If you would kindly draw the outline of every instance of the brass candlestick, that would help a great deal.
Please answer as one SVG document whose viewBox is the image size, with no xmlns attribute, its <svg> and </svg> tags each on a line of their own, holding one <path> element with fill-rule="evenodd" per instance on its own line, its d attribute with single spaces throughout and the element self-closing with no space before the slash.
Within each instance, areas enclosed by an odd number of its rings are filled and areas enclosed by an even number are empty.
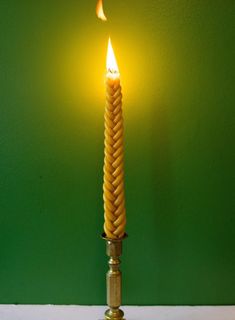
<svg viewBox="0 0 235 320">
<path fill-rule="evenodd" d="M 106 242 L 106 253 L 109 257 L 109 270 L 106 275 L 107 297 L 107 304 L 109 308 L 105 313 L 105 320 L 124 320 L 124 312 L 119 308 L 121 305 L 121 298 L 122 274 L 119 268 L 121 261 L 119 259 L 122 253 L 122 240 L 127 237 L 126 233 L 123 238 L 117 239 L 113 239 L 107 238 L 105 234 L 101 235 Z"/>
</svg>

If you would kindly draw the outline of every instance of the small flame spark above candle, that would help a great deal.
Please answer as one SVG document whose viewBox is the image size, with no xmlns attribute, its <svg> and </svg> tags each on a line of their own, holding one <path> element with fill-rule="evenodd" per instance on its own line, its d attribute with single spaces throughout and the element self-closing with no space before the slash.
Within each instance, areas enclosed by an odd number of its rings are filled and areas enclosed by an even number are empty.
<svg viewBox="0 0 235 320">
<path fill-rule="evenodd" d="M 96 11 L 97 17 L 101 19 L 103 21 L 107 21 L 107 19 L 104 13 L 103 8 L 103 4 L 102 0 L 98 0 L 97 6 L 96 7 Z"/>
<path fill-rule="evenodd" d="M 106 67 L 108 75 L 112 77 L 112 78 L 116 78 L 119 77 L 119 71 L 117 63 L 114 52 L 112 47 L 111 40 L 109 37 L 108 45 L 107 56 L 106 63 Z"/>
</svg>

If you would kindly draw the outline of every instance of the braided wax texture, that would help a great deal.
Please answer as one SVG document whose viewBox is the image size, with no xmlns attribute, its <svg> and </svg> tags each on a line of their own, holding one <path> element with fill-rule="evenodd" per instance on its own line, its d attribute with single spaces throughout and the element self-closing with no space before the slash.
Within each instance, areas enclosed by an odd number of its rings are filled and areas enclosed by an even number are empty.
<svg viewBox="0 0 235 320">
<path fill-rule="evenodd" d="M 113 79 L 108 77 L 106 81 L 106 96 L 105 119 L 105 127 L 104 172 L 103 192 L 104 204 L 104 216 L 105 220 L 104 225 L 104 230 L 107 237 L 113 239 L 122 238 L 125 233 L 126 218 L 124 188 L 124 161 L 123 157 L 124 153 L 123 140 L 123 128 L 122 105 L 122 96 L 120 83 L 120 79 L 118 78 Z"/>
</svg>

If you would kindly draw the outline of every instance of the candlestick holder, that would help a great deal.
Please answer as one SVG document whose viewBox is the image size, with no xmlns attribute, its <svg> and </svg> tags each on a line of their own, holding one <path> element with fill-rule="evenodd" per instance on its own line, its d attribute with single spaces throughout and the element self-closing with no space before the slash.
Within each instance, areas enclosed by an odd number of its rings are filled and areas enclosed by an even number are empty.
<svg viewBox="0 0 235 320">
<path fill-rule="evenodd" d="M 107 238 L 103 232 L 102 237 L 106 242 L 106 253 L 109 258 L 108 265 L 109 263 L 109 269 L 106 275 L 107 300 L 107 304 L 109 308 L 105 313 L 105 320 L 124 320 L 124 312 L 119 308 L 121 305 L 122 280 L 122 274 L 119 268 L 121 261 L 119 259 L 122 253 L 122 241 L 127 237 L 126 233 L 121 239 L 115 239 Z"/>
</svg>

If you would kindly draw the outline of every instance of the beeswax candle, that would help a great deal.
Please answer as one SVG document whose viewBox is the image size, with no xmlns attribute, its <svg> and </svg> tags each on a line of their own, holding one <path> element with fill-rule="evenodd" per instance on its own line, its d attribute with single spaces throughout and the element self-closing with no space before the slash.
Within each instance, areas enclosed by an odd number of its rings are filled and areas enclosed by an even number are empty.
<svg viewBox="0 0 235 320">
<path fill-rule="evenodd" d="M 122 104 L 122 96 L 120 82 L 120 75 L 110 39 L 109 40 L 108 46 L 107 61 L 106 88 L 105 124 L 104 157 L 104 177 L 103 188 L 104 210 L 104 216 L 105 220 L 104 225 L 104 231 L 107 238 L 116 239 L 122 238 L 125 234 L 126 216 L 125 204 L 124 185 L 124 161 L 123 156 L 124 152 L 123 141 L 123 127 Z"/>
</svg>

